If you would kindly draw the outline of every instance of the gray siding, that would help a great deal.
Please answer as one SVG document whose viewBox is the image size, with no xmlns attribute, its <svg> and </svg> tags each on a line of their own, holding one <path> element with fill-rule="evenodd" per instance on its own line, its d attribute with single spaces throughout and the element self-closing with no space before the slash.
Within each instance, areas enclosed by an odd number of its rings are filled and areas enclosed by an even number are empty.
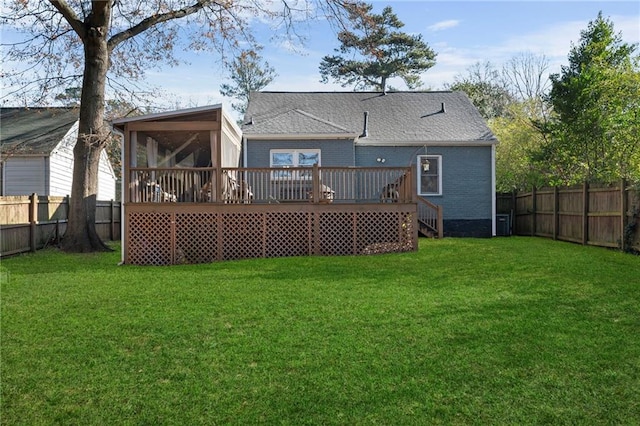
<svg viewBox="0 0 640 426">
<path fill-rule="evenodd" d="M 491 219 L 492 211 L 491 146 L 471 147 L 394 147 L 372 146 L 357 146 L 356 151 L 356 166 L 381 166 L 375 159 L 385 158 L 384 166 L 404 167 L 416 163 L 417 155 L 442 155 L 442 195 L 426 197 L 431 201 L 443 206 L 444 220 L 460 220 Z"/>
<path fill-rule="evenodd" d="M 431 201 L 442 206 L 445 221 L 460 220 L 491 220 L 492 214 L 491 146 L 468 147 L 432 146 L 427 147 L 359 146 L 353 147 L 352 141 L 256 141 L 250 140 L 247 144 L 248 167 L 269 167 L 269 149 L 321 149 L 322 166 L 350 166 L 377 167 L 381 166 L 394 167 L 406 167 L 416 163 L 417 155 L 442 155 L 442 195 L 426 197 Z M 377 163 L 377 158 L 385 158 L 385 163 Z"/>
<path fill-rule="evenodd" d="M 247 143 L 247 167 L 269 167 L 270 163 L 270 149 L 321 149 L 321 165 L 328 167 L 346 167 L 354 165 L 354 146 L 352 140 L 305 140 L 277 141 L 249 140 Z"/>
<path fill-rule="evenodd" d="M 491 146 L 485 147 L 446 147 L 430 150 L 429 154 L 442 154 L 443 188 L 443 196 L 431 197 L 432 201 L 443 206 L 445 220 L 458 219 L 468 220 L 473 219 L 491 219 L 493 202 L 492 197 L 493 192 L 491 174 L 492 169 L 491 162 Z"/>
</svg>

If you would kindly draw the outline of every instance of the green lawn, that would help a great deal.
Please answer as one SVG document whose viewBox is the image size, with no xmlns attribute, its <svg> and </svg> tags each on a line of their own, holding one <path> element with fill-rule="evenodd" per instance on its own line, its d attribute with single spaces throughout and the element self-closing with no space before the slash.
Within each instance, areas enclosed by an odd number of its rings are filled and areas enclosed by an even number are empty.
<svg viewBox="0 0 640 426">
<path fill-rule="evenodd" d="M 120 254 L 70 255 L 51 250 L 2 260 L 1 270 L 1 424 L 67 424 L 90 425 L 121 424 L 294 424 L 640 424 L 640 257 L 602 249 L 540 239 L 514 238 L 420 240 L 420 252 L 362 257 L 314 257 L 247 260 L 205 265 L 162 267 L 116 266 Z"/>
</svg>

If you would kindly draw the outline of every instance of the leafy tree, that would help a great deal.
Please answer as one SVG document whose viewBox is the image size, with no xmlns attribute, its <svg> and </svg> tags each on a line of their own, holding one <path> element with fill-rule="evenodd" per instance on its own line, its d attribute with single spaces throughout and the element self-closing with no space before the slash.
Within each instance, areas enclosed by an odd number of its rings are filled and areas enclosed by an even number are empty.
<svg viewBox="0 0 640 426">
<path fill-rule="evenodd" d="M 503 116 L 507 113 L 508 107 L 514 100 L 505 83 L 501 78 L 499 71 L 489 62 L 482 63 L 478 62 L 467 69 L 467 74 L 455 76 L 453 83 L 445 86 L 450 90 L 465 92 L 484 118 L 489 119 Z"/>
<path fill-rule="evenodd" d="M 489 127 L 499 140 L 496 150 L 496 190 L 502 192 L 525 189 L 542 183 L 542 175 L 539 171 L 539 165 L 534 161 L 534 157 L 539 151 L 545 140 L 539 126 L 546 121 L 547 109 L 544 99 L 547 83 L 545 75 L 548 63 L 544 57 L 538 57 L 528 53 L 522 53 L 513 57 L 503 65 L 501 72 L 488 62 L 475 64 L 467 70 L 467 75 L 457 77 L 449 89 L 464 91 L 488 122 Z"/>
<path fill-rule="evenodd" d="M 549 90 L 549 78 L 546 76 L 549 68 L 549 60 L 543 55 L 535 55 L 529 52 L 525 52 L 516 55 L 509 60 L 503 65 L 502 72 L 502 78 L 507 88 L 516 101 L 522 102 L 526 109 L 525 113 L 529 115 L 533 120 L 544 121 L 548 116 L 548 102 L 545 100 Z"/>
<path fill-rule="evenodd" d="M 344 30 L 337 35 L 341 45 L 339 49 L 334 50 L 342 55 L 325 56 L 320 63 L 321 82 L 326 83 L 331 79 L 336 82 L 341 82 L 343 87 L 354 85 L 356 89 L 372 89 L 386 92 L 388 78 L 400 77 L 410 90 L 421 86 L 420 74 L 435 65 L 436 54 L 423 40 L 421 35 L 411 35 L 398 31 L 404 25 L 393 12 L 390 6 L 385 7 L 380 15 L 372 13 L 373 5 L 361 5 L 361 8 L 351 9 L 351 17 L 354 22 L 354 31 Z M 347 58 L 350 53 L 353 58 Z"/>
<path fill-rule="evenodd" d="M 267 61 L 263 63 L 259 54 L 261 47 L 251 50 L 243 50 L 227 67 L 231 74 L 232 84 L 221 84 L 220 92 L 223 96 L 232 97 L 238 99 L 239 103 L 233 103 L 232 107 L 242 115 L 245 113 L 250 92 L 261 90 L 271 83 L 277 75 L 274 68 L 271 67 Z"/>
<path fill-rule="evenodd" d="M 4 44 L 3 76 L 12 88 L 8 95 L 27 92 L 37 93 L 36 101 L 42 101 L 58 87 L 78 86 L 82 88 L 79 112 L 79 134 L 74 150 L 74 164 L 69 221 L 61 247 L 69 251 L 83 251 L 106 250 L 95 229 L 95 220 L 98 167 L 100 153 L 110 140 L 110 129 L 105 120 L 106 87 L 109 82 L 122 90 L 125 81 L 140 81 L 147 69 L 162 63 L 175 64 L 174 50 L 179 45 L 193 51 L 234 47 L 243 39 L 251 41 L 248 18 L 262 17 L 283 23 L 290 30 L 296 19 L 309 19 L 323 13 L 334 18 L 334 22 L 345 24 L 349 11 L 358 9 L 352 2 L 340 0 L 317 0 L 298 10 L 286 1 L 281 2 L 283 12 L 277 12 L 272 3 L 201 0 L 158 0 L 148 1 L 126 0 L 108 1 L 60 0 L 38 1 L 8 0 L 3 3 L 1 23 L 13 33 L 18 32 L 21 38 L 11 44 Z"/>
<path fill-rule="evenodd" d="M 552 87 L 549 97 L 555 115 L 553 121 L 545 128 L 550 140 L 542 149 L 539 156 L 540 163 L 548 165 L 549 180 L 565 183 L 595 180 L 609 182 L 623 178 L 640 180 L 640 145 L 636 136 L 640 133 L 640 76 L 639 57 L 634 55 L 637 45 L 623 43 L 621 35 L 614 33 L 614 24 L 599 13 L 596 19 L 590 22 L 586 30 L 582 31 L 579 45 L 573 45 L 568 56 L 569 65 L 561 67 L 561 73 L 551 76 Z"/>
<path fill-rule="evenodd" d="M 501 192 L 509 192 L 513 190 L 525 190 L 534 186 L 539 186 L 543 181 L 542 176 L 532 158 L 544 142 L 544 137 L 535 124 L 536 120 L 532 116 L 532 111 L 536 111 L 536 98 L 532 98 L 524 101 L 515 102 L 508 106 L 506 115 L 489 120 L 488 125 L 500 143 L 496 146 L 496 191 Z"/>
</svg>

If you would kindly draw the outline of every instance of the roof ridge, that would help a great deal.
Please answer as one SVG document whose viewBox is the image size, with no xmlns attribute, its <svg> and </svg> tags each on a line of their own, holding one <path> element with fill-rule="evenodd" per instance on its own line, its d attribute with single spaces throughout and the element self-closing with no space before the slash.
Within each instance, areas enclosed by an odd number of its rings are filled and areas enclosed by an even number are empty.
<svg viewBox="0 0 640 426">
<path fill-rule="evenodd" d="M 259 91 L 253 93 L 278 94 L 350 94 L 354 95 L 365 94 L 377 94 L 381 95 L 398 94 L 414 94 L 437 93 L 456 93 L 459 91 L 447 90 L 436 90 L 412 91 L 409 90 L 405 91 L 388 91 L 384 92 L 380 91 Z"/>
</svg>

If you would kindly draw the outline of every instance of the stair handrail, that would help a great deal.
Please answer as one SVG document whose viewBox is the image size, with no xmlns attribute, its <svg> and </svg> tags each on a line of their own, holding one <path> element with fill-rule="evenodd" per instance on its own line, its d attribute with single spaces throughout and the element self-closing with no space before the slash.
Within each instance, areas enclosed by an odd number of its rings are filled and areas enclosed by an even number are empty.
<svg viewBox="0 0 640 426">
<path fill-rule="evenodd" d="M 443 238 L 443 211 L 442 206 L 435 204 L 423 197 L 419 196 L 417 197 L 418 205 L 418 221 L 422 223 L 436 233 L 438 238 Z"/>
</svg>

